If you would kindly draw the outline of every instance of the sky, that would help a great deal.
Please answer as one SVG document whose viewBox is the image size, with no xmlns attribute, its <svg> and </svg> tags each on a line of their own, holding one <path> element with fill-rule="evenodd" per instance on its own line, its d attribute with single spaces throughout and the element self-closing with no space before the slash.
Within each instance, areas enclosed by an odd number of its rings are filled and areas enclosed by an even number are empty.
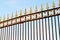
<svg viewBox="0 0 60 40">
<path fill-rule="evenodd" d="M 39 11 L 40 11 L 40 5 L 42 4 L 45 10 L 47 1 L 48 3 L 50 8 L 52 8 L 51 5 L 52 5 L 52 1 L 54 1 L 57 6 L 58 4 L 58 0 L 0 0 L 0 15 L 3 19 L 3 17 L 8 15 L 9 14 L 11 16 L 13 12 L 14 16 L 17 10 L 18 14 L 21 14 L 19 13 L 21 8 L 24 14 L 24 9 L 26 8 L 27 9 L 27 13 L 29 13 L 29 10 L 31 6 L 32 8 L 34 13 L 35 9 L 36 5 L 37 6 Z"/>
</svg>

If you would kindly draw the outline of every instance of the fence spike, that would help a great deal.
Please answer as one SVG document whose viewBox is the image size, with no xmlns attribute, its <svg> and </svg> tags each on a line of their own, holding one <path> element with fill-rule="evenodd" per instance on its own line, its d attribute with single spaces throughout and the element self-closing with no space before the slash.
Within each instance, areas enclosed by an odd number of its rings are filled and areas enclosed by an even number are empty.
<svg viewBox="0 0 60 40">
<path fill-rule="evenodd" d="M 45 10 L 44 9 L 41 3 L 41 11 Z"/>
<path fill-rule="evenodd" d="M 5 21 L 5 17 L 4 15 L 3 21 Z"/>
<path fill-rule="evenodd" d="M 58 6 L 60 6 L 60 0 L 58 2 Z"/>
<path fill-rule="evenodd" d="M 32 14 L 32 7 L 30 7 L 30 14 Z M 30 15 L 30 19 L 32 19 L 32 15 Z"/>
<path fill-rule="evenodd" d="M 32 7 L 30 7 L 30 15 L 32 12 Z"/>
<path fill-rule="evenodd" d="M 0 23 L 1 21 L 1 16 L 0 18 Z"/>
<path fill-rule="evenodd" d="M 55 4 L 53 0 L 52 5 L 52 7 L 55 8 Z"/>
<path fill-rule="evenodd" d="M 46 9 L 49 9 L 49 6 L 47 1 L 46 5 Z"/>
<path fill-rule="evenodd" d="M 22 10 L 20 8 L 20 16 L 22 16 Z"/>
<path fill-rule="evenodd" d="M 36 5 L 35 12 L 38 12 L 38 9 Z"/>
<path fill-rule="evenodd" d="M 12 14 L 11 18 L 13 18 L 13 11 Z"/>
<path fill-rule="evenodd" d="M 18 14 L 16 10 L 16 17 L 18 17 Z"/>
<path fill-rule="evenodd" d="M 7 16 L 7 21 L 9 18 L 9 13 Z"/>
<path fill-rule="evenodd" d="M 26 16 L 27 12 L 26 8 L 25 7 L 24 13 Z"/>
</svg>

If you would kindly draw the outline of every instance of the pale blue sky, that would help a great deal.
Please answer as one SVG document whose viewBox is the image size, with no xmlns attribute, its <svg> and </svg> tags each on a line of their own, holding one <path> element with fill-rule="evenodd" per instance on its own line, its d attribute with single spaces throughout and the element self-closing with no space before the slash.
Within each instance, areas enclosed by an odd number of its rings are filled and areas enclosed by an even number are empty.
<svg viewBox="0 0 60 40">
<path fill-rule="evenodd" d="M 52 2 L 53 0 L 0 0 L 0 16 L 3 16 L 8 14 L 8 12 L 11 16 L 12 12 L 13 12 L 15 16 L 16 9 L 19 13 L 20 9 L 22 9 L 24 13 L 24 9 L 25 7 L 28 11 L 29 13 L 29 8 L 32 7 L 33 8 L 33 12 L 34 11 L 36 4 L 38 8 L 40 11 L 40 5 L 43 4 L 44 8 L 45 8 L 47 1 L 49 5 L 51 8 Z M 58 5 L 58 0 L 54 0 L 55 2 L 56 5 Z"/>
</svg>

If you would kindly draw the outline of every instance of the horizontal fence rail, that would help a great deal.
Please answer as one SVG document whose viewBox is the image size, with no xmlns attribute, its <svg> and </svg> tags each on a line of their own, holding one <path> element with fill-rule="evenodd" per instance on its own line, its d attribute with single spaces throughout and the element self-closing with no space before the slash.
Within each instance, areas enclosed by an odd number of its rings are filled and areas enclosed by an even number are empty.
<svg viewBox="0 0 60 40">
<path fill-rule="evenodd" d="M 0 22 L 0 40 L 59 40 L 59 32 L 60 28 L 59 30 L 60 25 L 59 27 L 60 23 L 59 24 L 60 20 L 60 7 L 56 7 L 58 8 L 54 8 L 52 9 L 46 10 L 39 12 L 34 13 L 21 16 L 7 20 Z"/>
</svg>

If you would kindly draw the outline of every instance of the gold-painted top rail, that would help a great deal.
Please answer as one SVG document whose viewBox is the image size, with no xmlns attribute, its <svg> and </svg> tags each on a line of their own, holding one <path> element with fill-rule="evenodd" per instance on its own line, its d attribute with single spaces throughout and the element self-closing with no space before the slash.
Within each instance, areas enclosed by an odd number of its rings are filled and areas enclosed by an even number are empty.
<svg viewBox="0 0 60 40">
<path fill-rule="evenodd" d="M 47 17 L 57 16 L 57 15 L 60 15 L 60 7 L 52 8 L 52 9 L 44 10 L 44 11 L 39 11 L 39 12 L 31 13 L 31 14 L 22 15 L 17 17 L 3 21 L 0 22 L 0 28 L 4 28 L 5 27 L 11 26 L 16 24 L 19 24 L 19 23 L 24 23 L 24 22 L 32 21 L 32 20 L 38 20 L 38 19 L 47 18 Z M 57 13 L 56 14 L 53 13 L 53 14 L 51 14 L 52 11 L 54 12 L 55 10 Z M 46 13 L 50 15 L 46 15 Z M 33 16 L 35 16 L 35 18 L 33 18 Z M 38 15 L 37 18 L 36 15 Z M 29 18 L 32 17 L 32 19 Z M 27 10 L 25 9 L 25 11 Z M 43 16 L 41 16 L 43 14 Z M 49 13 L 48 12 L 49 12 Z M 44 14 L 45 14 L 45 15 Z M 17 15 L 16 15 L 17 16 Z M 28 17 L 28 18 L 27 17 Z M 24 20 L 23 19 L 24 19 Z M 26 20 L 25 20 L 26 19 Z"/>
</svg>

